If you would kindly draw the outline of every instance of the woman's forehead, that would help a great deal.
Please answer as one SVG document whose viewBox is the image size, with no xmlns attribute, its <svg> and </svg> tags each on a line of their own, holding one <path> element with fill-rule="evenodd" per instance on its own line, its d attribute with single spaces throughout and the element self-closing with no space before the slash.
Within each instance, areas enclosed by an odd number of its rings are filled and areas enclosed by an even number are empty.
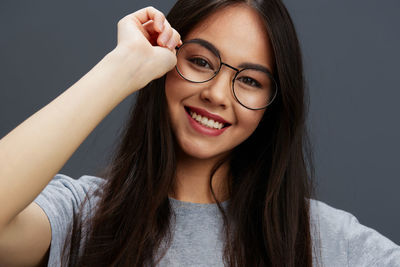
<svg viewBox="0 0 400 267">
<path fill-rule="evenodd" d="M 247 5 L 242 4 L 240 5 L 230 6 L 217 11 L 202 21 L 186 35 L 184 41 L 192 39 L 199 38 L 206 40 L 214 45 L 221 53 L 221 57 L 223 61 L 227 61 L 233 64 L 240 64 L 240 62 L 249 61 L 260 64 L 266 65 L 272 69 L 274 61 L 274 58 L 267 31 L 263 21 L 257 12 Z"/>
</svg>

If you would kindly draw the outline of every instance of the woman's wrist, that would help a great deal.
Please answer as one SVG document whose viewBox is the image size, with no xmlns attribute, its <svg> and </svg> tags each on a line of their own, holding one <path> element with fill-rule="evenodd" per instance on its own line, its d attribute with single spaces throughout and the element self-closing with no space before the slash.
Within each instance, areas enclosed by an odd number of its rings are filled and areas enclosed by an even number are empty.
<svg viewBox="0 0 400 267">
<path fill-rule="evenodd" d="M 124 98 L 128 96 L 132 93 L 144 87 L 147 83 L 144 76 L 141 72 L 144 68 L 146 61 L 144 56 L 134 52 L 128 50 L 122 47 L 117 47 L 110 52 L 102 59 L 101 63 L 106 65 L 104 69 L 111 78 L 115 84 L 117 88 L 113 89 L 121 93 Z"/>
</svg>

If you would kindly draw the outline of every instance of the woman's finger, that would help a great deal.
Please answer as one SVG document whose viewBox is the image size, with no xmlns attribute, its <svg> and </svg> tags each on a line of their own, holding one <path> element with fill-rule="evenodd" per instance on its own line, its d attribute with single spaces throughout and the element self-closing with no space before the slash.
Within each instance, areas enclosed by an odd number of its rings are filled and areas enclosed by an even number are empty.
<svg viewBox="0 0 400 267">
<path fill-rule="evenodd" d="M 158 32 L 162 32 L 164 29 L 164 25 L 165 17 L 163 13 L 155 8 L 150 6 L 139 10 L 127 16 L 130 18 L 135 19 L 137 19 L 142 25 L 151 20 L 154 21 L 155 28 Z"/>
<path fill-rule="evenodd" d="M 143 24 L 143 26 L 145 33 L 145 37 L 150 41 L 152 45 L 157 45 L 157 41 L 159 33 L 155 27 L 154 24 L 156 24 L 152 21 L 148 21 L 147 23 Z M 170 38 L 165 45 L 166 46 L 170 49 L 173 50 L 176 46 L 180 46 L 182 43 L 180 35 L 175 29 L 171 28 L 172 30 L 172 34 Z"/>
<path fill-rule="evenodd" d="M 143 25 L 145 36 L 150 42 L 153 46 L 156 45 L 157 45 L 157 39 L 160 33 L 158 31 L 155 26 L 155 22 L 151 21 L 148 22 Z"/>
<path fill-rule="evenodd" d="M 175 47 L 180 45 L 182 44 L 180 34 L 174 29 L 172 29 L 173 31 L 172 37 L 170 39 L 167 45 L 171 50 L 175 49 Z"/>
<path fill-rule="evenodd" d="M 164 29 L 159 36 L 157 40 L 158 45 L 163 46 L 167 46 L 167 45 L 173 34 L 173 30 L 168 21 L 166 19 L 164 22 Z"/>
</svg>

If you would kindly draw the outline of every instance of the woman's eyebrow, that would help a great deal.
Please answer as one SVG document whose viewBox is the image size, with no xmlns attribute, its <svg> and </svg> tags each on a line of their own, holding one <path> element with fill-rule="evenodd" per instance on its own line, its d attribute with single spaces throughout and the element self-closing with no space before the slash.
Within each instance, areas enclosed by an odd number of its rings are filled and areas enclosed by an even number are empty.
<svg viewBox="0 0 400 267">
<path fill-rule="evenodd" d="M 240 69 L 248 68 L 258 70 L 272 75 L 272 71 L 268 68 L 262 65 L 258 64 L 250 63 L 246 62 L 241 64 L 238 66 Z"/>
<path fill-rule="evenodd" d="M 258 70 L 272 75 L 272 71 L 268 68 L 262 65 L 253 63 L 245 62 L 237 66 L 241 69 L 248 68 Z M 192 39 L 189 41 L 194 41 L 198 43 L 203 46 L 209 50 L 215 55 L 220 58 L 220 51 L 211 43 L 205 40 L 200 38 L 195 38 L 197 39 Z"/>
<path fill-rule="evenodd" d="M 189 41 L 194 41 L 198 43 L 203 46 L 209 50 L 218 57 L 220 57 L 220 52 L 214 45 L 209 42 L 205 40 L 200 38 L 195 38 L 197 39 L 192 39 Z"/>
</svg>

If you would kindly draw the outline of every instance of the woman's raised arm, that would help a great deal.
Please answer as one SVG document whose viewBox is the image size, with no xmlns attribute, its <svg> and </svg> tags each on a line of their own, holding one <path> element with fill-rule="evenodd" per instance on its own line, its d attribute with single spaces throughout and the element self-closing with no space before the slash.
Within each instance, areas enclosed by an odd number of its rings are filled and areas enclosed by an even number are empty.
<svg viewBox="0 0 400 267">
<path fill-rule="evenodd" d="M 50 103 L 31 116 L 0 140 L 0 249 L 4 243 L 1 237 L 6 235 L 2 232 L 36 197 L 62 167 L 84 140 L 109 112 L 129 95 L 143 87 L 152 80 L 161 76 L 174 67 L 176 63 L 175 47 L 181 43 L 179 34 L 173 29 L 165 19 L 162 13 L 151 7 L 148 7 L 126 16 L 118 22 L 118 43 L 115 49 L 108 54 L 83 77 Z"/>
</svg>

